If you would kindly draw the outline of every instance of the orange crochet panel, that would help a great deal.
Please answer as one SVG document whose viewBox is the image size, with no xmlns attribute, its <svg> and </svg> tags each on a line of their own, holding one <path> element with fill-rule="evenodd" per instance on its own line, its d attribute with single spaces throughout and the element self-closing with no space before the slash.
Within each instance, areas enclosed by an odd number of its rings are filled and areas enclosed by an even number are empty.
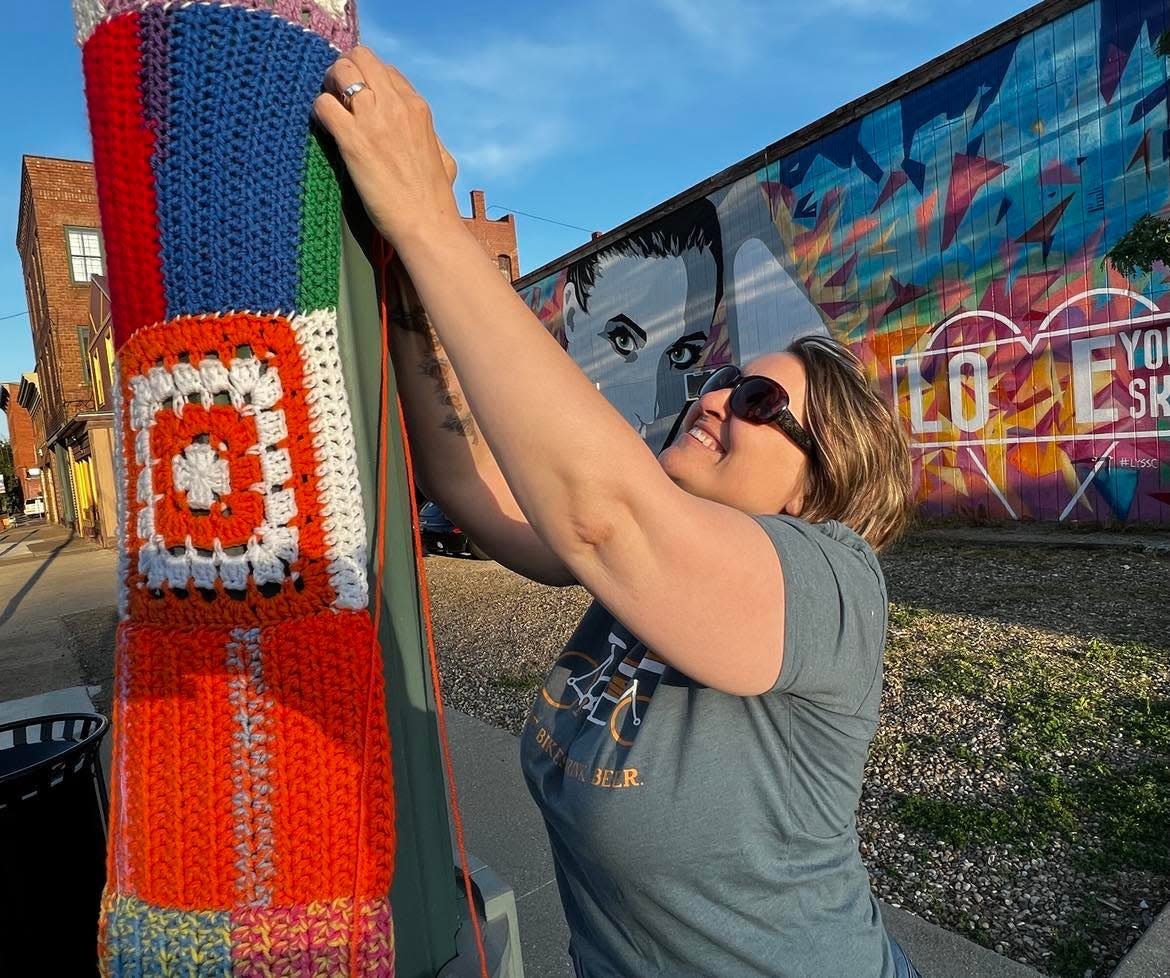
<svg viewBox="0 0 1170 978">
<path fill-rule="evenodd" d="M 154 906 L 190 911 L 246 905 L 294 906 L 347 896 L 372 901 L 388 893 L 395 851 L 390 767 L 375 762 L 389 751 L 385 724 L 367 725 L 364 710 L 374 662 L 370 619 L 365 613 L 324 611 L 294 621 L 257 628 L 125 626 L 119 636 L 118 655 L 124 679 L 117 735 L 118 747 L 140 761 L 124 770 L 115 818 L 125 826 L 111 850 L 111 871 L 120 892 Z M 374 714 L 384 709 L 380 683 L 374 682 Z"/>
<path fill-rule="evenodd" d="M 237 314 L 186 318 L 136 331 L 119 352 L 121 394 L 128 420 L 123 432 L 128 498 L 126 591 L 129 611 L 134 620 L 159 623 L 228 624 L 273 621 L 330 607 L 346 583 L 364 607 L 365 593 L 355 571 L 347 576 L 329 518 L 341 519 L 353 500 L 335 498 L 355 488 L 338 486 L 338 473 L 317 464 L 322 440 L 331 436 L 317 409 L 326 397 L 297 335 L 306 318 Z"/>
</svg>

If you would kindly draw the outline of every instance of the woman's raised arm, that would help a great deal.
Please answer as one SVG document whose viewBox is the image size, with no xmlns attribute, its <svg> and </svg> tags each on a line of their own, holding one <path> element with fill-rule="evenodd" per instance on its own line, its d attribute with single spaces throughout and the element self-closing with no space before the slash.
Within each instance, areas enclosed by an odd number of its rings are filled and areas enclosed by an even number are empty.
<svg viewBox="0 0 1170 978">
<path fill-rule="evenodd" d="M 390 278 L 390 349 L 409 436 L 417 487 L 468 533 L 477 546 L 511 570 L 539 583 L 560 586 L 577 583 L 570 572 L 534 531 L 517 504 L 473 416 L 457 376 L 400 262 L 395 258 Z"/>
</svg>

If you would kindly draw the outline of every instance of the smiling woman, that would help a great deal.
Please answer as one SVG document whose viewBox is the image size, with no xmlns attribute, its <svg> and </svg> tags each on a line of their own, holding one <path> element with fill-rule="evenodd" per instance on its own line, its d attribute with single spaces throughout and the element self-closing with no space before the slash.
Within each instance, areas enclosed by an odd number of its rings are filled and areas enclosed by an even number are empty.
<svg viewBox="0 0 1170 978">
<path fill-rule="evenodd" d="M 316 113 L 333 136 L 370 215 L 401 259 L 391 345 L 421 489 L 501 562 L 536 581 L 583 585 L 595 599 L 535 699 L 522 738 L 523 771 L 547 824 L 579 976 L 832 975 L 884 978 L 916 974 L 884 929 L 858 849 L 854 814 L 880 697 L 886 614 L 885 586 L 874 550 L 898 535 L 909 509 L 909 459 L 897 423 L 845 348 L 822 339 L 756 358 L 741 377 L 720 371 L 688 411 L 681 436 L 657 458 L 499 275 L 459 220 L 429 109 L 401 74 L 360 47 L 332 67 Z M 701 207 L 673 226 L 650 229 L 632 250 L 661 264 L 653 277 L 675 313 L 664 323 L 661 302 L 639 304 L 632 278 L 610 294 L 607 287 L 632 275 L 627 253 L 604 254 L 570 272 L 564 286 L 567 331 L 631 368 L 666 371 L 687 362 L 712 327 L 715 307 L 691 293 L 694 268 L 719 262 Z M 351 101 L 343 94 L 359 81 L 366 87 Z"/>
</svg>

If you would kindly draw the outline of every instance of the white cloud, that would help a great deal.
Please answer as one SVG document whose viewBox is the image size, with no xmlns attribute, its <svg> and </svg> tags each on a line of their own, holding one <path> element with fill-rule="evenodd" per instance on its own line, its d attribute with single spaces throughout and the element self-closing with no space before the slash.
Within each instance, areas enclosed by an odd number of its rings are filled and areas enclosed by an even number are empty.
<svg viewBox="0 0 1170 978">
<path fill-rule="evenodd" d="M 387 29 L 364 7 L 361 39 L 383 57 L 395 63 L 431 103 L 440 137 L 458 159 L 462 186 L 523 180 L 522 170 L 567 157 L 576 148 L 623 143 L 647 114 L 701 125 L 692 107 L 710 104 L 712 91 L 740 91 L 745 80 L 772 76 L 779 58 L 790 64 L 811 26 L 831 7 L 845 15 L 894 17 L 914 0 L 824 0 L 815 13 L 795 0 L 662 0 L 632 5 L 619 0 L 588 0 L 537 19 L 494 16 L 491 7 L 461 23 L 459 30 L 436 35 Z"/>
<path fill-rule="evenodd" d="M 706 0 L 655 0 L 657 6 L 665 12 L 682 32 L 706 47 L 719 49 L 726 57 L 740 60 L 753 58 L 777 34 L 782 32 L 783 21 L 775 4 L 762 3 L 757 0 L 720 0 L 719 4 Z"/>
<path fill-rule="evenodd" d="M 595 33 L 584 32 L 580 41 L 539 43 L 511 35 L 501 36 L 469 29 L 467 42 L 453 43 L 449 36 L 442 48 L 387 32 L 367 16 L 363 25 L 362 40 L 383 57 L 393 61 L 431 103 L 439 133 L 459 163 L 463 179 L 472 182 L 514 175 L 517 169 L 539 162 L 569 148 L 580 113 L 593 111 L 595 94 L 607 99 L 635 82 L 629 71 L 617 71 L 616 51 Z"/>
</svg>

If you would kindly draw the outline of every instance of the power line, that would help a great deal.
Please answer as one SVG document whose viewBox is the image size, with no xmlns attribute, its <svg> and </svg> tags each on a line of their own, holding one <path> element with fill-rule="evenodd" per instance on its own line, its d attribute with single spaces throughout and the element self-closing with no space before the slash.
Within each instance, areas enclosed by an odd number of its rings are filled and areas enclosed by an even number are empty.
<svg viewBox="0 0 1170 978">
<path fill-rule="evenodd" d="M 516 214 L 552 224 L 585 232 L 586 233 L 593 233 L 590 229 L 543 217 L 526 212 L 505 207 L 497 204 L 489 205 L 488 210 L 495 209 L 499 209 L 509 213 Z"/>
<path fill-rule="evenodd" d="M 8 320 L 9 319 L 19 317 L 17 316 L 27 315 L 27 309 L 22 311 L 2 316 L 0 316 L 0 321 Z"/>
</svg>

